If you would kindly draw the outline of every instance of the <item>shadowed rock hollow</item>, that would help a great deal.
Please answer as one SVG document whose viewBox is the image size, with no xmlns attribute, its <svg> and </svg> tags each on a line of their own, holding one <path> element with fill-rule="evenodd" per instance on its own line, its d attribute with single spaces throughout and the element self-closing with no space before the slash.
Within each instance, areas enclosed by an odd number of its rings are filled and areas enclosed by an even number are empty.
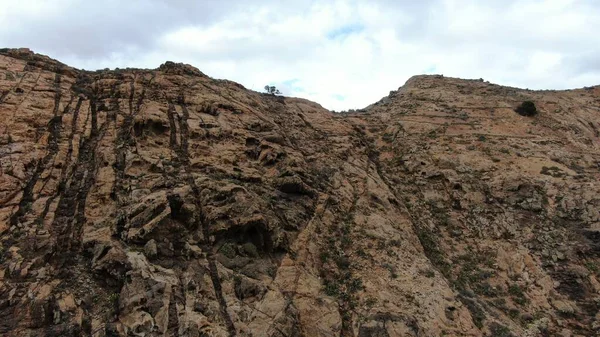
<svg viewBox="0 0 600 337">
<path fill-rule="evenodd" d="M 0 334 L 6 336 L 590 336 L 600 331 L 600 185 L 600 87 L 566 91 L 532 91 L 439 76 L 417 76 L 380 101 L 357 113 L 334 114 L 307 100 L 261 94 L 229 81 L 212 79 L 191 66 L 169 62 L 154 70 L 132 69 L 90 72 L 76 69 L 23 49 L 0 49 Z M 538 114 L 526 118 L 514 110 L 525 101 L 534 101 Z"/>
</svg>

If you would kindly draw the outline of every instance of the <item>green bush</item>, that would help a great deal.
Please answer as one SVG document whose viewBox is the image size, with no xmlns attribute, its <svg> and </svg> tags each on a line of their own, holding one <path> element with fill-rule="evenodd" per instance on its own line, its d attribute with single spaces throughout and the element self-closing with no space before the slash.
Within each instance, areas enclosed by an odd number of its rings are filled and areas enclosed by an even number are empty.
<svg viewBox="0 0 600 337">
<path fill-rule="evenodd" d="M 245 253 L 249 256 L 255 258 L 259 257 L 259 253 L 257 248 L 253 243 L 249 242 L 242 244 L 242 247 Z"/>
<path fill-rule="evenodd" d="M 331 281 L 326 281 L 325 284 L 324 290 L 327 295 L 333 297 L 337 297 L 340 293 L 340 291 L 339 286 Z"/>
<path fill-rule="evenodd" d="M 490 327 L 491 337 L 514 337 L 514 336 L 507 327 L 500 324 L 493 322 Z"/>
<path fill-rule="evenodd" d="M 233 259 L 236 255 L 236 248 L 234 244 L 230 243 L 226 243 L 222 245 L 223 246 L 219 249 L 219 253 L 231 259 L 232 257 Z"/>
<path fill-rule="evenodd" d="M 274 86 L 272 86 L 266 85 L 264 88 L 266 92 L 267 93 L 273 95 L 279 95 L 282 93 Z"/>
<path fill-rule="evenodd" d="M 537 114 L 537 110 L 535 104 L 531 101 L 524 101 L 520 106 L 515 109 L 516 112 L 523 116 L 533 116 Z"/>
</svg>

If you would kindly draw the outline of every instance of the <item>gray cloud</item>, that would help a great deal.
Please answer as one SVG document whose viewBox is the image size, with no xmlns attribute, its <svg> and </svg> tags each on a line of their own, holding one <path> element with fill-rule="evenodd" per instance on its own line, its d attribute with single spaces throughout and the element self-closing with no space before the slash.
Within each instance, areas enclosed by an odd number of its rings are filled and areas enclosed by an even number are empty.
<svg viewBox="0 0 600 337">
<path fill-rule="evenodd" d="M 597 84 L 600 80 L 600 49 L 596 32 L 600 30 L 600 2 L 592 0 L 497 0 L 484 2 L 471 0 L 374 0 L 369 2 L 354 0 L 292 1 L 266 0 L 262 1 L 234 0 L 224 1 L 148 0 L 90 2 L 81 0 L 31 1 L 0 0 L 0 47 L 28 47 L 75 66 L 89 69 L 109 67 L 155 67 L 166 60 L 181 61 L 193 64 L 211 76 L 235 80 L 251 88 L 259 89 L 267 83 L 279 85 L 287 94 L 307 97 L 335 110 L 365 106 L 401 85 L 410 75 L 426 72 L 435 72 L 457 77 L 484 78 L 498 83 L 533 88 L 565 88 Z"/>
<path fill-rule="evenodd" d="M 156 0 L 146 1 L 134 0 L 130 1 L 108 0 L 106 1 L 72 1 L 54 2 L 54 8 L 58 7 L 58 12 L 53 15 L 36 15 L 29 13 L 9 13 L 0 32 L 0 40 L 4 45 L 15 46 L 30 46 L 56 54 L 71 54 L 83 58 L 97 58 L 106 57 L 113 53 L 129 49 L 138 51 L 153 46 L 158 36 L 177 28 L 188 25 L 207 25 L 218 21 L 231 10 L 237 10 L 241 2 L 215 1 Z M 40 4 L 33 1 L 30 6 L 37 6 Z"/>
</svg>

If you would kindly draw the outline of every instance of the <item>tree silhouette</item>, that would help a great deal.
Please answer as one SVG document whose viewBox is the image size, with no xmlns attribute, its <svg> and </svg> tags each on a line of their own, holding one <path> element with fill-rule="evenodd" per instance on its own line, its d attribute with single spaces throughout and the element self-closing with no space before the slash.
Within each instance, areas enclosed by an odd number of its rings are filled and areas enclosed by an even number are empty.
<svg viewBox="0 0 600 337">
<path fill-rule="evenodd" d="M 535 104 L 531 101 L 524 101 L 520 106 L 515 109 L 516 112 L 523 116 L 533 116 L 537 114 L 537 110 Z"/>
<path fill-rule="evenodd" d="M 282 93 L 274 86 L 272 86 L 266 85 L 264 88 L 267 93 L 273 95 L 279 95 Z"/>
</svg>

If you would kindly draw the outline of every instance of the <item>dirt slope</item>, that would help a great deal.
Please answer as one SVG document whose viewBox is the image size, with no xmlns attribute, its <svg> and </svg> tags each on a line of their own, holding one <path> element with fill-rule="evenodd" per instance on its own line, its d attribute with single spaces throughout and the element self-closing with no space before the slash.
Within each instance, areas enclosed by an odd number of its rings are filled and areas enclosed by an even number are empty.
<svg viewBox="0 0 600 337">
<path fill-rule="evenodd" d="M 212 79 L 191 66 L 169 62 L 154 70 L 81 71 L 27 50 L 0 49 L 0 306 L 0 336 L 584 336 L 600 332 L 600 182 L 600 87 L 568 91 L 529 91 L 476 81 L 430 76 L 412 77 L 403 87 L 359 113 L 335 114 L 310 101 L 255 93 L 234 82 Z M 532 117 L 519 116 L 513 109 L 526 100 L 534 101 L 540 113 Z"/>
</svg>

